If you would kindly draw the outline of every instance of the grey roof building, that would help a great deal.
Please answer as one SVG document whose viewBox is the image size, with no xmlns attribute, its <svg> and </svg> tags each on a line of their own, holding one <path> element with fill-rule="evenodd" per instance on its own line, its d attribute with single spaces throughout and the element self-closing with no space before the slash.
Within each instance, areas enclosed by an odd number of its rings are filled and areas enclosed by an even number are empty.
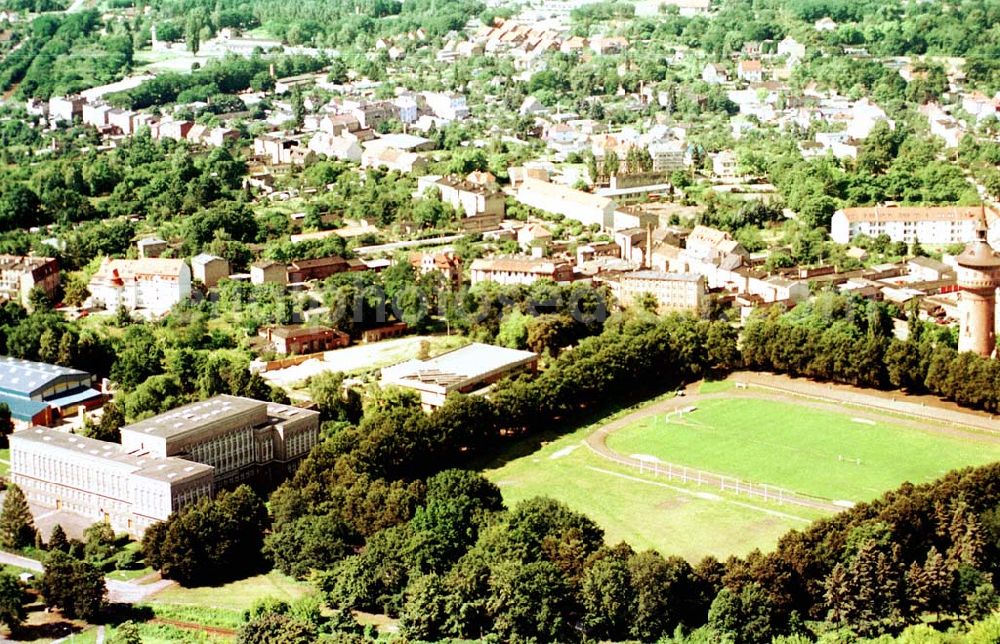
<svg viewBox="0 0 1000 644">
<path fill-rule="evenodd" d="M 213 494 L 216 489 L 248 481 L 285 475 L 317 443 L 319 434 L 319 412 L 235 396 L 223 395 L 193 403 L 122 428 L 122 444 L 88 439 L 59 431 L 35 427 L 11 434 L 11 476 L 34 505 L 77 513 L 97 521 L 106 521 L 118 530 L 140 537 L 147 527 L 201 497 Z"/>
<path fill-rule="evenodd" d="M 42 425 L 51 425 L 63 415 L 71 414 L 79 405 L 94 406 L 103 402 L 102 394 L 93 388 L 94 376 L 81 370 L 0 355 L 0 403 L 6 403 L 11 410 L 13 418 L 17 421 Z"/>
</svg>

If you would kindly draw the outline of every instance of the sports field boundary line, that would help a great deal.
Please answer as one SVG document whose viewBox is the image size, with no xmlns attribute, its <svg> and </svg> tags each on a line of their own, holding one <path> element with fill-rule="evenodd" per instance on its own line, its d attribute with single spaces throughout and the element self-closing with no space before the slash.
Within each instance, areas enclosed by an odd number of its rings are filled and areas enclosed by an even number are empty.
<svg viewBox="0 0 1000 644">
<path fill-rule="evenodd" d="M 657 460 L 648 462 L 637 458 L 621 455 L 607 446 L 605 439 L 609 432 L 604 432 L 603 428 L 587 437 L 584 442 L 592 452 L 605 459 L 659 478 L 664 477 L 669 481 L 677 480 L 687 484 L 714 488 L 722 492 L 759 498 L 765 502 L 795 505 L 811 509 L 836 513 L 848 508 L 851 501 L 840 504 L 827 500 L 812 497 L 774 485 L 746 481 L 737 477 L 720 474 L 692 467 Z"/>
<path fill-rule="evenodd" d="M 732 374 L 729 378 L 735 385 L 773 391 L 784 395 L 855 407 L 860 409 L 884 411 L 906 417 L 927 421 L 933 421 L 988 434 L 1000 434 L 1000 425 L 992 417 L 988 418 L 972 412 L 939 408 L 905 400 L 886 399 L 869 394 L 843 390 L 841 386 L 829 383 L 827 391 L 808 391 L 808 389 L 820 388 L 823 384 L 813 381 L 786 385 L 772 382 L 764 382 L 761 378 L 782 378 L 777 374 L 764 376 L 743 372 L 736 374 Z"/>
<path fill-rule="evenodd" d="M 706 501 L 707 494 L 691 490 L 683 487 L 672 485 L 658 481 L 654 481 L 589 465 L 585 469 L 632 481 L 660 487 Z M 811 523 L 815 520 L 796 515 L 739 501 L 719 495 L 711 495 L 713 501 L 717 501 L 735 505 L 770 515 L 806 523 Z"/>
</svg>

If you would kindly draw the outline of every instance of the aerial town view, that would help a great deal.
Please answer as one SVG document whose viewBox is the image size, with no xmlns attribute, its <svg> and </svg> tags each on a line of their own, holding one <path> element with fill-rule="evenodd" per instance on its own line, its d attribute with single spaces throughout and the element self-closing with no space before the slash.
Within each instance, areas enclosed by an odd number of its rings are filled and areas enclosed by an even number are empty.
<svg viewBox="0 0 1000 644">
<path fill-rule="evenodd" d="M 279 644 L 394 642 L 753 644 L 1000 644 L 1000 0 L 0 0 L 0 642 Z"/>
</svg>

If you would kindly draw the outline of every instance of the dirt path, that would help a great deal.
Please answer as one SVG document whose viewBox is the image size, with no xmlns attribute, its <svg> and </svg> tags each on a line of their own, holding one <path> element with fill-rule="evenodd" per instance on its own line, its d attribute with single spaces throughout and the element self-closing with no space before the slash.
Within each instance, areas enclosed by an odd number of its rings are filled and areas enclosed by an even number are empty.
<svg viewBox="0 0 1000 644">
<path fill-rule="evenodd" d="M 203 632 L 230 637 L 236 635 L 236 631 L 228 628 L 208 626 L 201 624 L 170 619 L 160 618 L 156 617 L 148 621 L 148 623 L 156 623 L 173 626 L 182 629 Z"/>
<path fill-rule="evenodd" d="M 654 476 L 751 497 L 769 502 L 793 505 L 830 512 L 838 512 L 850 506 L 850 502 L 833 500 L 796 492 L 775 486 L 741 480 L 731 476 L 635 455 L 627 456 L 614 451 L 607 444 L 608 435 L 649 417 L 679 410 L 704 400 L 743 398 L 789 403 L 825 411 L 843 413 L 845 405 L 850 407 L 852 415 L 876 422 L 886 422 L 918 430 L 975 441 L 1000 443 L 1000 422 L 990 416 L 951 407 L 947 404 L 929 405 L 925 397 L 909 397 L 899 393 L 871 392 L 852 387 L 797 380 L 777 375 L 741 372 L 729 376 L 738 388 L 722 392 L 702 395 L 698 392 L 700 382 L 689 386 L 683 395 L 653 404 L 603 425 L 585 439 L 585 444 L 595 453 L 603 458 Z M 887 420 L 886 411 L 893 414 Z"/>
</svg>

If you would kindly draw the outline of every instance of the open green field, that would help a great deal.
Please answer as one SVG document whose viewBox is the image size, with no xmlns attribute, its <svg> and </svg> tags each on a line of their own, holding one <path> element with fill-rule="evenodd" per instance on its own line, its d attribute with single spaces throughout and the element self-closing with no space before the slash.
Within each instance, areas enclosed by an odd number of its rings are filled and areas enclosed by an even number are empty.
<svg viewBox="0 0 1000 644">
<path fill-rule="evenodd" d="M 722 557 L 745 554 L 756 548 L 772 549 L 779 537 L 792 528 L 801 528 L 823 515 L 800 508 L 760 503 L 727 495 L 723 496 L 696 486 L 682 486 L 639 474 L 634 470 L 610 462 L 593 453 L 582 441 L 594 428 L 588 427 L 553 441 L 534 451 L 484 471 L 488 478 L 498 484 L 508 505 L 536 496 L 549 496 L 590 517 L 604 529 L 608 543 L 626 541 L 638 550 L 652 548 L 666 555 L 678 555 L 694 562 L 707 555 Z"/>
<path fill-rule="evenodd" d="M 178 586 L 171 587 L 153 596 L 149 602 L 155 609 L 160 605 L 186 606 L 239 613 L 247 609 L 258 599 L 269 597 L 292 601 L 309 593 L 312 589 L 308 584 L 296 581 L 277 572 L 271 572 L 216 587 L 185 588 Z"/>
<path fill-rule="evenodd" d="M 693 400 L 696 410 L 683 416 L 659 414 L 641 420 L 608 436 L 607 445 L 618 453 L 652 455 L 666 462 L 699 468 L 748 480 L 780 486 L 798 492 L 839 500 L 870 500 L 904 482 L 920 483 L 934 480 L 952 469 L 1000 460 L 1000 444 L 983 437 L 950 435 L 898 424 L 890 417 L 877 422 L 860 417 L 848 408 L 842 413 L 776 401 L 742 398 Z"/>
</svg>

